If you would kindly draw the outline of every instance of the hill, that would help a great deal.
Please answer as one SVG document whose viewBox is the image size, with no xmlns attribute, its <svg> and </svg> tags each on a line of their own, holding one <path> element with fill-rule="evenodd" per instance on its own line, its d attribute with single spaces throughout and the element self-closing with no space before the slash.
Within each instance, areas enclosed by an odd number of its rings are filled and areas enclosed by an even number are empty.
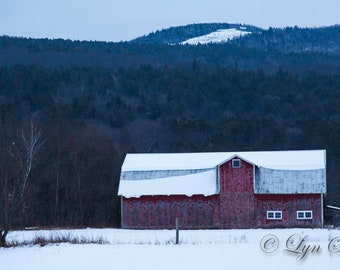
<svg viewBox="0 0 340 270">
<path fill-rule="evenodd" d="M 242 31 L 248 31 L 253 33 L 258 32 L 262 32 L 263 30 L 257 27 L 249 25 L 239 24 L 217 23 L 206 23 L 204 24 L 192 24 L 184 26 L 172 27 L 162 30 L 157 31 L 141 37 L 136 38 L 131 41 L 132 43 L 147 44 L 180 44 L 185 41 L 196 37 L 203 36 L 222 29 L 236 29 Z"/>
<path fill-rule="evenodd" d="M 185 26 L 173 27 L 151 33 L 145 36 L 134 39 L 130 42 L 141 44 L 181 44 L 190 39 L 208 35 L 219 30 L 236 30 L 241 32 L 248 33 L 248 35 L 241 35 L 241 38 L 235 38 L 222 40 L 218 40 L 217 43 L 224 43 L 228 42 L 241 47 L 252 48 L 268 52 L 274 50 L 286 53 L 316 52 L 336 55 L 340 55 L 340 25 L 336 25 L 327 27 L 313 28 L 300 28 L 296 27 L 276 28 L 270 28 L 266 30 L 250 25 L 219 23 L 212 23 L 208 24 L 193 24 Z M 212 44 L 217 42 L 211 39 Z M 203 43 L 210 43 L 208 41 Z"/>
</svg>

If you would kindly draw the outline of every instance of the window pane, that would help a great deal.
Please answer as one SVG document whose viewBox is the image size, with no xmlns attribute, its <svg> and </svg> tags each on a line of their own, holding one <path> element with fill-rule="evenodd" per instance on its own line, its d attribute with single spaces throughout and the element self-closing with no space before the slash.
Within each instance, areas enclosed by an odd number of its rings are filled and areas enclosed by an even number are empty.
<svg viewBox="0 0 340 270">
<path fill-rule="evenodd" d="M 268 218 L 274 218 L 274 213 L 272 212 L 268 212 Z"/>
<path fill-rule="evenodd" d="M 232 167 L 235 168 L 240 168 L 241 167 L 241 163 L 240 159 L 233 159 L 232 162 Z"/>
<path fill-rule="evenodd" d="M 304 213 L 302 212 L 298 212 L 298 218 L 304 218 Z"/>
<path fill-rule="evenodd" d="M 277 219 L 281 219 L 281 212 L 276 212 L 275 215 L 276 220 Z"/>
<path fill-rule="evenodd" d="M 312 217 L 312 213 L 310 212 L 305 212 L 305 217 L 307 218 L 311 218 Z"/>
</svg>

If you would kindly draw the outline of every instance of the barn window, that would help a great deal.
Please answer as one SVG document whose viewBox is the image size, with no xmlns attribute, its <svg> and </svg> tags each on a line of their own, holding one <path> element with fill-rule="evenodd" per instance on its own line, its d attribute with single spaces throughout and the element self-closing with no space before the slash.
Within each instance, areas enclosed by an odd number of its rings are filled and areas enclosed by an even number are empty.
<svg viewBox="0 0 340 270">
<path fill-rule="evenodd" d="M 297 219 L 312 219 L 312 211 L 297 211 Z"/>
<path fill-rule="evenodd" d="M 240 168 L 241 166 L 241 160 L 239 159 L 233 159 L 232 162 L 232 167 L 235 168 Z"/>
<path fill-rule="evenodd" d="M 282 219 L 282 211 L 267 211 L 267 219 Z"/>
</svg>

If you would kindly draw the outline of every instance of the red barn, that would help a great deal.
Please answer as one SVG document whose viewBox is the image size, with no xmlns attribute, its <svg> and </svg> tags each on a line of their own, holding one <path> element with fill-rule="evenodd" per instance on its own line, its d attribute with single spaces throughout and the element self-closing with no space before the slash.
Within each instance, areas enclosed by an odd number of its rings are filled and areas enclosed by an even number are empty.
<svg viewBox="0 0 340 270">
<path fill-rule="evenodd" d="M 232 229 L 239 228 L 315 227 L 323 227 L 323 197 L 326 192 L 326 150 L 310 150 L 303 151 L 234 152 L 161 154 L 127 154 L 122 169 L 118 193 L 121 197 L 122 228 L 139 229 L 157 229 L 174 228 L 177 217 L 181 228 L 192 229 L 215 228 Z"/>
</svg>

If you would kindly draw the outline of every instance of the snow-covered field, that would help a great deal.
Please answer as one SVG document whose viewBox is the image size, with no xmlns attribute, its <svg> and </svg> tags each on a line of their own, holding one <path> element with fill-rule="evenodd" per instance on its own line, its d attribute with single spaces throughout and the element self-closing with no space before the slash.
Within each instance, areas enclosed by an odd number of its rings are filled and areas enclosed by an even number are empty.
<svg viewBox="0 0 340 270">
<path fill-rule="evenodd" d="M 332 229 L 287 229 L 265 230 L 260 229 L 248 230 L 186 230 L 180 231 L 180 244 L 175 246 L 175 230 L 141 230 L 103 229 L 84 229 L 76 230 L 12 231 L 8 236 L 8 240 L 28 240 L 40 235 L 70 235 L 74 237 L 96 238 L 101 237 L 107 240 L 109 244 L 101 245 L 93 244 L 79 245 L 65 244 L 42 246 L 30 246 L 0 249 L 0 255 L 1 269 L 32 269 L 36 270 L 71 269 L 75 270 L 80 269 L 155 269 L 159 270 L 174 269 L 242 269 L 283 269 L 287 270 L 302 269 L 339 269 L 340 263 L 340 230 Z"/>
</svg>

